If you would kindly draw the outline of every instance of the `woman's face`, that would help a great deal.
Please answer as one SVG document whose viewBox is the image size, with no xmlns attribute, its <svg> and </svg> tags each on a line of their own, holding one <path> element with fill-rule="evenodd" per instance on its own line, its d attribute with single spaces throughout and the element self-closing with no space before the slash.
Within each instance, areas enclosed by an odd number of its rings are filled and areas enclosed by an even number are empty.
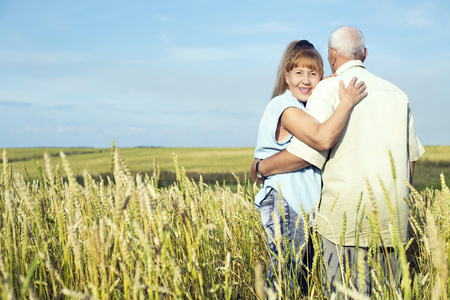
<svg viewBox="0 0 450 300">
<path fill-rule="evenodd" d="M 320 80 L 319 74 L 314 70 L 304 67 L 296 67 L 290 71 L 285 73 L 285 78 L 291 92 L 296 99 L 302 102 L 306 102 L 310 96 L 313 90 L 317 84 Z"/>
</svg>

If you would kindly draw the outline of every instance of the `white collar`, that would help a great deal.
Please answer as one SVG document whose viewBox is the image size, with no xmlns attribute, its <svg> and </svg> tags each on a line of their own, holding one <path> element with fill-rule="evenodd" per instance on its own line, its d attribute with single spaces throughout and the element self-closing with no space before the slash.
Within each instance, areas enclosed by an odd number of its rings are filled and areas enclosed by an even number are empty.
<svg viewBox="0 0 450 300">
<path fill-rule="evenodd" d="M 364 67 L 363 63 L 359 60 L 352 60 L 350 61 L 349 61 L 340 66 L 336 71 L 335 74 L 339 75 L 343 73 L 345 71 L 351 68 L 356 67 L 360 67 L 364 68 Z"/>
</svg>

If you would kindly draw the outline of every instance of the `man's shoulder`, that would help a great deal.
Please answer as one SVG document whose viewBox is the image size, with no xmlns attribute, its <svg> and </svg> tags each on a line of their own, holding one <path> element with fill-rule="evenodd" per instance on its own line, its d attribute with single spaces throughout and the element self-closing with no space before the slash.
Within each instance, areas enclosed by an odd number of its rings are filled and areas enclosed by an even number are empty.
<svg viewBox="0 0 450 300">
<path fill-rule="evenodd" d="M 318 83 L 314 89 L 313 94 L 313 96 L 315 92 L 317 94 L 320 93 L 324 93 L 331 94 L 337 92 L 339 89 L 339 76 L 334 76 L 332 77 L 328 77 L 322 80 Z"/>
<path fill-rule="evenodd" d="M 406 95 L 400 88 L 390 81 L 384 78 L 374 74 L 367 70 L 364 70 L 364 76 L 360 78 L 362 79 L 360 80 L 364 80 L 366 84 L 370 89 L 377 90 L 389 91 L 404 94 Z"/>
<path fill-rule="evenodd" d="M 393 83 L 383 78 L 379 77 L 379 82 L 380 86 L 384 89 L 389 90 L 400 93 L 405 94 L 400 88 Z"/>
<path fill-rule="evenodd" d="M 332 75 L 334 76 L 327 77 L 320 81 L 317 86 L 321 85 L 330 86 L 334 86 L 339 83 L 340 77 L 339 75 Z"/>
</svg>

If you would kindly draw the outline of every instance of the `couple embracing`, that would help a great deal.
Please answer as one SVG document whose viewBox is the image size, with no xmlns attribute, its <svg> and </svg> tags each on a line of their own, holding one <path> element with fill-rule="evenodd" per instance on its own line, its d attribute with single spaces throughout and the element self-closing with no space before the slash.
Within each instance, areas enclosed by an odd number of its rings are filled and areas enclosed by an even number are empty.
<svg viewBox="0 0 450 300">
<path fill-rule="evenodd" d="M 268 282 L 276 290 L 280 288 L 274 284 L 279 264 L 283 264 L 283 280 L 291 285 L 301 287 L 303 295 L 309 293 L 306 278 L 314 254 L 307 233 L 311 224 L 303 218 L 304 213 L 314 216 L 321 239 L 321 255 L 323 259 L 322 282 L 335 292 L 335 282 L 344 283 L 342 267 L 347 265 L 351 271 L 350 285 L 366 295 L 371 295 L 373 282 L 372 273 L 366 262 L 363 276 L 356 275 L 357 263 L 365 260 L 373 248 L 372 223 L 370 216 L 375 212 L 379 221 L 379 247 L 384 255 L 372 259 L 378 260 L 380 266 L 390 273 L 390 282 L 398 285 L 401 275 L 398 256 L 394 250 L 395 242 L 390 239 L 393 225 L 400 243 L 407 242 L 408 207 L 404 199 L 409 199 L 409 190 L 403 180 L 412 182 L 415 163 L 425 151 L 416 135 L 407 95 L 391 83 L 370 73 L 363 64 L 368 55 L 363 34 L 356 27 L 344 26 L 334 31 L 329 37 L 327 58 L 334 76 L 323 79 L 323 60 L 312 44 L 305 40 L 295 41 L 289 44 L 281 60 L 272 99 L 267 106 L 260 123 L 254 162 L 251 169 L 252 176 L 263 185 L 254 202 L 261 212 L 261 221 L 267 232 L 271 258 L 268 274 Z M 275 228 L 287 242 L 277 246 Z M 279 252 L 288 259 L 282 262 L 278 262 Z M 316 203 L 320 210 L 315 211 Z"/>
</svg>

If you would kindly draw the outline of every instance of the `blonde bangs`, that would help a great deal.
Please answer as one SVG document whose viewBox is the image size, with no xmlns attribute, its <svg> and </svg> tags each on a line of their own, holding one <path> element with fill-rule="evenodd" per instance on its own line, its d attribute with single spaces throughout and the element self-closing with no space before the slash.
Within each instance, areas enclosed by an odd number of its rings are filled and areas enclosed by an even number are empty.
<svg viewBox="0 0 450 300">
<path fill-rule="evenodd" d="M 305 51 L 298 52 L 287 65 L 287 71 L 289 71 L 295 68 L 299 67 L 303 67 L 311 69 L 315 71 L 319 74 L 321 79 L 322 79 L 323 75 L 323 62 L 322 58 L 318 52 L 309 50 L 305 50 Z"/>
</svg>

